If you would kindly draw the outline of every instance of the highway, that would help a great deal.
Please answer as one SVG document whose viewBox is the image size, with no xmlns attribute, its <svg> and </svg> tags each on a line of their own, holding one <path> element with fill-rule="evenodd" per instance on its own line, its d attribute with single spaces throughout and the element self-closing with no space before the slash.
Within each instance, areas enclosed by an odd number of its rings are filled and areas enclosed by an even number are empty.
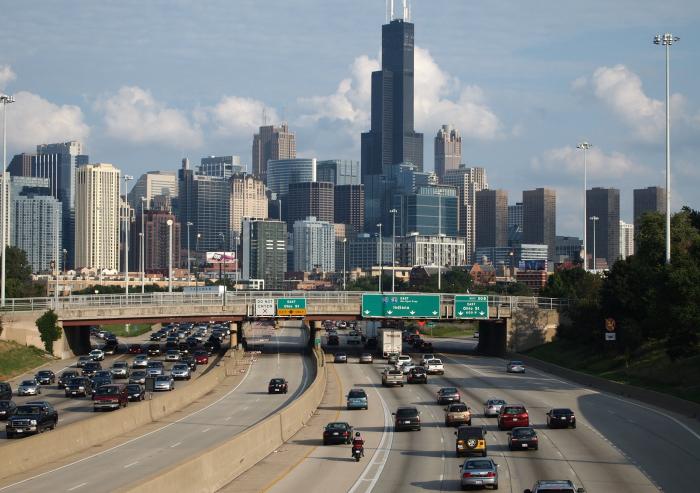
<svg viewBox="0 0 700 493">
<path fill-rule="evenodd" d="M 275 331 L 268 328 L 259 328 L 254 338 L 264 346 L 264 351 L 252 365 L 238 384 L 220 398 L 202 409 L 175 420 L 165 418 L 161 427 L 95 454 L 74 461 L 48 471 L 29 473 L 26 477 L 14 478 L 6 484 L 0 484 L 0 491 L 72 491 L 109 492 L 128 485 L 138 485 L 141 480 L 228 439 L 283 407 L 299 395 L 313 380 L 314 364 L 300 353 L 306 341 L 306 334 L 299 327 L 287 326 Z M 276 376 L 285 377 L 289 383 L 289 393 L 285 395 L 267 395 L 267 386 L 269 379 Z M 113 419 L 120 419 L 117 411 Z"/>
<path fill-rule="evenodd" d="M 436 405 L 435 394 L 442 386 L 457 386 L 474 413 L 473 425 L 486 427 L 488 452 L 499 466 L 499 490 L 521 493 L 538 479 L 570 479 L 590 493 L 667 491 L 672 492 L 697 491 L 700 459 L 700 436 L 696 427 L 678 418 L 617 397 L 592 391 L 530 368 L 525 375 L 505 374 L 505 360 L 467 355 L 443 355 L 446 372 L 444 376 L 431 376 L 428 385 L 407 385 L 402 388 L 381 388 L 380 373 L 386 362 L 378 359 L 373 365 L 359 365 L 355 357 L 346 365 L 334 365 L 345 394 L 353 386 L 363 386 L 369 394 L 370 409 L 366 411 L 347 411 L 339 405 L 339 421 L 349 421 L 366 438 L 366 456 L 359 464 L 350 458 L 350 446 L 323 446 L 320 439 L 322 430 L 318 430 L 318 447 L 271 488 L 270 492 L 309 491 L 391 492 L 420 491 L 460 491 L 458 466 L 465 460 L 456 458 L 454 428 L 445 428 L 443 406 Z M 506 445 L 506 431 L 497 431 L 496 418 L 483 418 L 482 405 L 487 398 L 502 398 L 508 402 L 525 404 L 529 412 L 531 423 L 538 431 L 540 447 L 537 451 L 509 451 Z M 391 413 L 400 405 L 414 405 L 420 410 L 423 424 L 422 431 L 394 433 Z M 546 429 L 545 412 L 552 407 L 570 407 L 577 413 L 578 429 Z M 472 345 L 476 342 L 460 341 L 455 343 Z"/>
</svg>

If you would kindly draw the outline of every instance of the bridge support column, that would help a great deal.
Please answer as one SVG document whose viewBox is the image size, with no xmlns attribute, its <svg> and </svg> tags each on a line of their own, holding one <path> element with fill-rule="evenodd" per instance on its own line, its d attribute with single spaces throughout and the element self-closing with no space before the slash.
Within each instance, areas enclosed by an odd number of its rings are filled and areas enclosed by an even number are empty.
<svg viewBox="0 0 700 493">
<path fill-rule="evenodd" d="M 233 350 L 233 348 L 241 349 L 241 345 L 243 340 L 244 335 L 243 326 L 242 328 L 243 322 L 230 322 L 229 327 L 231 332 L 230 339 L 230 346 Z"/>
<path fill-rule="evenodd" d="M 479 329 L 479 342 L 477 348 L 477 352 L 484 355 L 493 356 L 504 356 L 506 351 L 508 324 L 510 323 L 510 319 L 498 319 L 494 320 L 480 320 L 478 325 Z"/>
<path fill-rule="evenodd" d="M 308 344 L 310 348 L 315 349 L 321 349 L 320 338 L 320 334 L 321 321 L 308 321 L 309 331 L 309 340 Z M 317 338 L 319 342 L 316 343 Z"/>
</svg>

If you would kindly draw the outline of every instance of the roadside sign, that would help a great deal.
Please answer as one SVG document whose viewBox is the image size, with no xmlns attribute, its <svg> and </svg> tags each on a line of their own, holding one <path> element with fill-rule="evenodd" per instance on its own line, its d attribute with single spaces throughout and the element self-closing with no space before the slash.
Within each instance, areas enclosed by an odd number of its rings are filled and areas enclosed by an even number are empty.
<svg viewBox="0 0 700 493">
<path fill-rule="evenodd" d="M 277 298 L 277 316 L 305 316 L 307 313 L 306 298 Z"/>
<path fill-rule="evenodd" d="M 275 302 L 273 298 L 259 298 L 255 300 L 255 316 L 260 317 L 274 317 L 275 313 Z"/>
<path fill-rule="evenodd" d="M 608 332 L 614 332 L 616 328 L 616 323 L 615 319 L 611 318 L 606 318 L 605 323 L 605 327 Z"/>
<path fill-rule="evenodd" d="M 366 318 L 376 317 L 389 318 L 440 318 L 440 295 L 416 295 L 394 294 L 363 294 L 362 299 L 362 316 Z"/>
<path fill-rule="evenodd" d="M 616 333 L 614 332 L 606 332 L 605 335 L 605 340 L 608 341 L 616 341 Z"/>
<path fill-rule="evenodd" d="M 489 319 L 488 295 L 456 295 L 454 303 L 454 317 L 460 319 Z"/>
<path fill-rule="evenodd" d="M 319 346 L 321 343 L 321 338 L 319 337 L 315 337 L 314 342 L 316 346 Z"/>
</svg>

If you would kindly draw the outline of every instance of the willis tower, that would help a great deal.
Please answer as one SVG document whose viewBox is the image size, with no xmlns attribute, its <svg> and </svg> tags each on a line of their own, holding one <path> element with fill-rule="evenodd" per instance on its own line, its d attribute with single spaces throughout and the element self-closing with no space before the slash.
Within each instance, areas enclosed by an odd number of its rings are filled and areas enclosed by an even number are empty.
<svg viewBox="0 0 700 493">
<path fill-rule="evenodd" d="M 404 163 L 411 163 L 416 166 L 416 171 L 423 171 L 423 134 L 414 132 L 414 24 L 409 21 L 408 11 L 404 0 L 403 19 L 395 18 L 390 11 L 389 23 L 382 26 L 382 69 L 371 74 L 371 130 L 361 135 L 361 167 L 362 181 L 365 185 L 366 207 L 366 231 L 376 230 L 376 223 L 390 224 L 390 213 L 391 195 L 394 188 L 392 173 L 393 165 Z"/>
</svg>

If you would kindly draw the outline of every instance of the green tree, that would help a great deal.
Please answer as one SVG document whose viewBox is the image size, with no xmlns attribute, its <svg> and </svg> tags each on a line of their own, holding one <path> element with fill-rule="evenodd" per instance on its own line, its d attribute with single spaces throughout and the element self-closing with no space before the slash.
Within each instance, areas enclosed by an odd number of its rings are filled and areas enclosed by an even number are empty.
<svg viewBox="0 0 700 493">
<path fill-rule="evenodd" d="M 17 298 L 41 296 L 45 295 L 45 288 L 41 285 L 33 282 L 31 278 L 32 270 L 27 258 L 26 252 L 19 248 L 9 245 L 6 249 L 6 294 L 8 298 Z"/>
<path fill-rule="evenodd" d="M 53 343 L 61 338 L 62 333 L 61 328 L 57 323 L 58 317 L 53 310 L 49 310 L 42 315 L 36 322 L 37 327 L 40 333 L 41 340 L 44 343 L 45 349 L 48 353 L 53 354 Z"/>
</svg>

